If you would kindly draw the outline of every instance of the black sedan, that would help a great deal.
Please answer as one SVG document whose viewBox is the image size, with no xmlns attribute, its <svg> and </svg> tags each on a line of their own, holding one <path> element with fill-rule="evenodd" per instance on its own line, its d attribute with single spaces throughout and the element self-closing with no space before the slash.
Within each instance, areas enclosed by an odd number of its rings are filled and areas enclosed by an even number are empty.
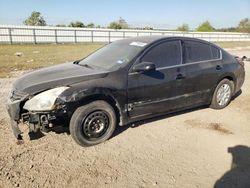
<svg viewBox="0 0 250 188">
<path fill-rule="evenodd" d="M 69 125 L 70 132 L 74 140 L 82 146 L 91 146 L 102 142 L 110 138 L 117 125 L 122 126 L 136 121 L 203 105 L 208 105 L 215 109 L 222 109 L 228 105 L 232 97 L 240 90 L 245 78 L 244 64 L 221 48 L 211 43 L 202 40 L 191 38 L 175 37 L 151 36 L 149 37 L 140 37 L 120 40 L 107 45 L 82 60 L 45 68 L 28 73 L 17 80 L 14 84 L 7 106 L 11 121 L 12 128 L 17 139 L 22 139 L 18 125 L 21 121 L 27 123 L 31 132 L 48 131 L 52 128 L 63 123 Z"/>
</svg>

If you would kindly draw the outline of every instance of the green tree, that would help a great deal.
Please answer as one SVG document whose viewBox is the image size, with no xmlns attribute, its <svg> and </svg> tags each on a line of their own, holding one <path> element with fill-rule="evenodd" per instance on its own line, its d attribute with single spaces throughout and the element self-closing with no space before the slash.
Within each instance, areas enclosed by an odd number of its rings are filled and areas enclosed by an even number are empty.
<svg viewBox="0 0 250 188">
<path fill-rule="evenodd" d="M 95 24 L 94 23 L 90 23 L 85 27 L 90 28 L 94 28 L 95 26 Z"/>
<path fill-rule="evenodd" d="M 122 29 L 122 26 L 117 22 L 111 22 L 108 27 L 108 28 L 113 29 Z"/>
<path fill-rule="evenodd" d="M 33 11 L 31 14 L 31 16 L 26 19 L 23 23 L 26 25 L 37 26 L 46 26 L 46 22 L 43 17 L 42 17 L 40 12 Z"/>
<path fill-rule="evenodd" d="M 221 32 L 237 32 L 238 30 L 238 28 L 234 27 L 229 27 L 227 28 L 222 28 L 216 29 L 216 31 Z"/>
<path fill-rule="evenodd" d="M 124 21 L 126 20 L 120 17 L 118 21 L 114 21 L 109 24 L 108 28 L 113 29 L 128 29 L 128 25 L 126 21 Z"/>
<path fill-rule="evenodd" d="M 79 21 L 74 21 L 76 22 L 72 22 L 67 26 L 72 27 L 78 27 L 82 28 L 85 27 L 84 23 L 83 23 Z"/>
<path fill-rule="evenodd" d="M 56 27 L 68 27 L 64 24 L 57 24 Z"/>
<path fill-rule="evenodd" d="M 177 31 L 189 31 L 189 25 L 187 24 L 183 24 L 177 28 Z"/>
<path fill-rule="evenodd" d="M 154 28 L 149 26 L 146 26 L 141 29 L 145 30 L 154 30 Z"/>
<path fill-rule="evenodd" d="M 203 32 L 211 32 L 215 30 L 211 24 L 210 25 L 209 21 L 206 21 L 204 22 L 200 25 L 199 26 L 196 30 L 196 31 Z"/>
<path fill-rule="evenodd" d="M 122 29 L 128 29 L 128 25 L 126 21 L 126 20 L 121 17 L 120 16 L 118 23 L 121 25 Z"/>
<path fill-rule="evenodd" d="M 243 19 L 239 22 L 238 27 L 239 32 L 246 32 L 250 33 L 250 20 L 248 18 L 244 18 L 246 19 Z"/>
</svg>

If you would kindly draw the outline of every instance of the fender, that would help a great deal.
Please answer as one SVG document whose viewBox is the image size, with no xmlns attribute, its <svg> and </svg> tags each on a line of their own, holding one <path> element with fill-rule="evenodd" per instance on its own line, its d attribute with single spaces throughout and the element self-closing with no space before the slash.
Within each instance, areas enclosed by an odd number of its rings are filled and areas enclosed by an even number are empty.
<svg viewBox="0 0 250 188">
<path fill-rule="evenodd" d="M 212 88 L 211 93 L 209 99 L 210 97 L 209 101 L 211 101 L 215 90 L 217 86 L 223 79 L 227 79 L 233 81 L 235 86 L 236 82 L 236 78 L 234 74 L 232 73 L 228 73 L 230 72 L 221 74 L 217 81 L 216 85 Z M 235 92 L 235 87 L 234 89 L 234 94 Z"/>
<path fill-rule="evenodd" d="M 228 73 L 223 73 L 219 78 L 217 82 L 217 84 L 215 88 L 216 88 L 220 81 L 226 78 L 227 79 L 234 82 L 235 87 L 236 85 L 237 80 L 235 76 L 232 72 L 226 72 Z"/>
<path fill-rule="evenodd" d="M 116 112 L 120 127 L 121 126 L 127 123 L 126 97 L 126 93 L 119 91 L 115 89 L 98 87 L 93 88 L 83 89 L 78 89 L 74 88 L 67 90 L 61 95 L 57 98 L 56 104 L 62 105 L 66 105 L 68 110 L 72 113 L 70 113 L 70 117 L 76 109 L 80 106 L 82 106 L 95 100 L 103 100 L 107 102 L 113 107 Z"/>
</svg>

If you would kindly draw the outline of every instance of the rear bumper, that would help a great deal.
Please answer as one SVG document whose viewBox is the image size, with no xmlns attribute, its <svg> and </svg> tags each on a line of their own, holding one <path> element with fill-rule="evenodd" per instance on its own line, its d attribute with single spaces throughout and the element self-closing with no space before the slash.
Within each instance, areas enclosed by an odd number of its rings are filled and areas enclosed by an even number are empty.
<svg viewBox="0 0 250 188">
<path fill-rule="evenodd" d="M 234 94 L 238 93 L 240 91 L 243 84 L 245 80 L 245 72 L 244 68 L 241 68 L 241 70 L 239 70 L 237 75 L 235 76 L 237 76 L 237 80 Z"/>
</svg>

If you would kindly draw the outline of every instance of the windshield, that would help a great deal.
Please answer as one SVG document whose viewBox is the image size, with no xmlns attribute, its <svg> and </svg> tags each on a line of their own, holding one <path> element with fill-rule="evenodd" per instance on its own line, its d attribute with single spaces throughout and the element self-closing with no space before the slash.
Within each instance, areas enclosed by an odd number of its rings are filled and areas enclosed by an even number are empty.
<svg viewBox="0 0 250 188">
<path fill-rule="evenodd" d="M 121 43 L 116 43 L 116 42 L 105 46 L 87 57 L 79 62 L 79 65 L 82 65 L 94 68 L 98 68 L 108 70 L 116 70 L 122 67 L 123 67 L 133 59 L 139 52 L 142 48 L 142 47 L 134 45 Z"/>
</svg>

